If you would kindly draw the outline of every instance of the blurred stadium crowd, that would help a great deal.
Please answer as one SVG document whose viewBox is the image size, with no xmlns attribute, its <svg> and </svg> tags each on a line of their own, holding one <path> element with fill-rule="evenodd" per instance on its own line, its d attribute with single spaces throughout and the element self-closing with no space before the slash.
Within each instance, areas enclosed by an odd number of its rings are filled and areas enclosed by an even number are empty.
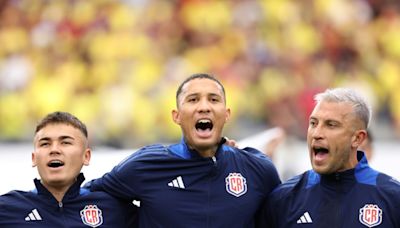
<svg viewBox="0 0 400 228">
<path fill-rule="evenodd" d="M 308 115 L 312 108 L 312 98 L 315 93 L 334 86 L 345 86 L 357 88 L 372 102 L 375 113 L 373 121 L 387 121 L 393 128 L 393 134 L 400 138 L 400 2 L 396 0 L 234 0 L 230 1 L 184 0 L 34 0 L 0 0 L 0 141 L 10 141 L 31 140 L 36 122 L 46 114 L 56 110 L 70 111 L 87 123 L 92 139 L 96 143 L 120 147 L 135 146 L 159 141 L 166 142 L 179 139 L 181 130 L 171 121 L 170 112 L 175 105 L 175 91 L 180 81 L 192 73 L 207 72 L 217 75 L 226 85 L 228 104 L 232 109 L 233 117 L 227 126 L 227 136 L 240 137 L 253 130 L 279 126 L 289 134 L 301 139 L 305 137 Z"/>
</svg>

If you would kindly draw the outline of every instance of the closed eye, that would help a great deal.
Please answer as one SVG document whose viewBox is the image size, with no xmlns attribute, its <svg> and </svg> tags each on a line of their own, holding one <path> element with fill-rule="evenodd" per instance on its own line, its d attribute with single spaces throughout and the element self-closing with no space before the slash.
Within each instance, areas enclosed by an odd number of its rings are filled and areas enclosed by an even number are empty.
<svg viewBox="0 0 400 228">
<path fill-rule="evenodd" d="M 193 95 L 192 96 L 188 96 L 186 99 L 187 102 L 192 103 L 196 102 L 198 100 L 197 96 Z"/>
<path fill-rule="evenodd" d="M 49 145 L 51 145 L 47 142 L 42 142 L 44 143 L 40 143 L 39 146 L 41 147 L 45 147 Z"/>
<path fill-rule="evenodd" d="M 334 128 L 340 125 L 339 124 L 339 123 L 335 121 L 329 121 L 325 124 L 330 128 Z"/>
<path fill-rule="evenodd" d="M 222 99 L 220 96 L 214 95 L 209 98 L 211 102 L 216 103 L 221 101 Z"/>
</svg>

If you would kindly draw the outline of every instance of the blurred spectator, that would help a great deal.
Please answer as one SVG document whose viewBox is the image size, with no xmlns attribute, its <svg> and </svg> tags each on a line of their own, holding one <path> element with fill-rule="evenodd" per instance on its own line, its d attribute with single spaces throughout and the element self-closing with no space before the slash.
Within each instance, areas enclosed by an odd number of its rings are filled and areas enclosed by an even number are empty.
<svg viewBox="0 0 400 228">
<path fill-rule="evenodd" d="M 184 76 L 197 72 L 210 72 L 219 76 L 233 96 L 227 99 L 231 107 L 237 110 L 226 129 L 226 134 L 233 138 L 243 138 L 248 134 L 272 127 L 281 127 L 287 135 L 304 139 L 313 95 L 329 87 L 338 86 L 359 87 L 372 101 L 377 121 L 386 122 L 388 126 L 393 126 L 395 134 L 385 134 L 391 137 L 400 137 L 400 69 L 398 63 L 400 59 L 400 2 L 387 0 L 324 0 L 302 1 L 290 0 L 270 1 L 256 0 L 212 1 L 180 0 L 176 1 L 136 0 L 56 1 L 2 0 L 0 7 L 0 140 L 29 140 L 28 127 L 34 125 L 34 120 L 54 110 L 62 110 L 74 112 L 93 129 L 95 142 L 121 147 L 139 146 L 156 140 L 175 141 L 179 136 L 179 129 L 169 123 L 163 110 L 172 110 L 173 98 L 166 96 Z M 242 127 L 243 132 L 230 131 L 238 126 Z M 9 111 L 10 105 L 14 107 L 14 112 Z"/>
</svg>

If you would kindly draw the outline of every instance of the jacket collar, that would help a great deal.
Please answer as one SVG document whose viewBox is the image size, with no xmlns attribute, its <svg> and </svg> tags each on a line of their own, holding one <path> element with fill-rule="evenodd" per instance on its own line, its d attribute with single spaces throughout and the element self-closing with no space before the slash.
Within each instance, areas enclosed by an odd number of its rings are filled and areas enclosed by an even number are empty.
<svg viewBox="0 0 400 228">
<path fill-rule="evenodd" d="M 186 142 L 184 138 L 182 136 L 180 143 L 171 145 L 168 148 L 171 152 L 182 158 L 186 159 L 199 158 L 203 158 L 196 150 L 192 149 L 190 149 Z M 219 155 L 221 150 L 223 151 L 224 146 L 223 146 L 226 141 L 225 138 L 221 138 L 221 140 L 218 145 L 217 151 L 215 155 L 215 157 L 219 157 L 217 156 Z"/>
<path fill-rule="evenodd" d="M 80 192 L 80 187 L 83 182 L 85 179 L 83 173 L 80 173 L 77 177 L 76 181 L 75 182 L 67 191 L 63 199 L 63 200 L 66 199 L 72 198 L 78 196 Z M 36 188 L 32 191 L 35 193 L 42 195 L 53 196 L 41 182 L 40 179 L 35 178 L 34 181 L 35 186 Z"/>
<path fill-rule="evenodd" d="M 376 185 L 376 180 L 379 173 L 371 168 L 369 167 L 367 159 L 365 155 L 362 151 L 357 151 L 357 155 L 358 163 L 355 168 L 343 171 L 325 175 L 321 175 L 312 170 L 308 171 L 307 188 L 308 188 L 320 183 L 325 187 L 337 189 L 338 185 L 342 191 L 348 191 L 356 182 L 361 183 L 372 185 Z"/>
</svg>

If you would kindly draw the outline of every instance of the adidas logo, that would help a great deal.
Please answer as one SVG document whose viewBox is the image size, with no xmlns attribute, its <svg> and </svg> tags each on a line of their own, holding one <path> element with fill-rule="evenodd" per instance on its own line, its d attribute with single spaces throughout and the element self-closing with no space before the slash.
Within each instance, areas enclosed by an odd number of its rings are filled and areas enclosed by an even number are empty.
<svg viewBox="0 0 400 228">
<path fill-rule="evenodd" d="M 32 212 L 31 211 L 25 219 L 25 221 L 37 221 L 42 220 L 41 216 L 40 215 L 37 210 L 38 209 L 33 209 Z"/>
<path fill-rule="evenodd" d="M 184 186 L 183 180 L 181 176 L 178 176 L 178 177 L 174 179 L 170 182 L 169 181 L 168 186 L 173 187 L 179 188 L 181 189 L 185 189 L 185 184 Z"/>
<path fill-rule="evenodd" d="M 297 220 L 297 224 L 301 224 L 312 223 L 312 220 L 308 212 L 306 212 Z"/>
</svg>

